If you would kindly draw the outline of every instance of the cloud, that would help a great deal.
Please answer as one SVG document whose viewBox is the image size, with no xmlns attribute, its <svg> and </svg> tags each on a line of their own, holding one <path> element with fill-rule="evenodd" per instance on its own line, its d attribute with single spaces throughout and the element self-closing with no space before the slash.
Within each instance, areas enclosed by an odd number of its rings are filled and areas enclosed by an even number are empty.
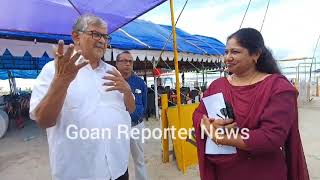
<svg viewBox="0 0 320 180">
<path fill-rule="evenodd" d="M 282 59 L 292 57 L 297 57 L 312 56 L 315 45 L 320 32 L 320 23 L 317 22 L 320 15 L 319 9 L 320 5 L 320 1 L 316 0 L 289 0 L 273 1 L 271 0 L 267 16 L 265 20 L 262 32 L 267 46 L 272 49 L 276 57 Z M 237 1 L 231 0 L 226 1 L 218 0 L 201 0 L 201 4 L 199 1 L 189 1 L 187 6 L 178 23 L 178 27 L 192 34 L 198 34 L 215 37 L 224 43 L 228 35 L 236 31 L 239 27 L 249 0 L 241 0 Z M 242 27 L 252 27 L 259 30 L 261 26 L 267 4 L 267 0 L 252 1 L 246 17 Z M 164 5 L 146 14 L 141 18 L 160 24 L 164 24 L 171 25 L 169 3 L 165 3 Z M 175 6 L 175 16 L 177 17 L 185 1 L 183 0 L 178 0 L 177 6 Z M 320 46 L 317 52 L 320 51 Z"/>
</svg>

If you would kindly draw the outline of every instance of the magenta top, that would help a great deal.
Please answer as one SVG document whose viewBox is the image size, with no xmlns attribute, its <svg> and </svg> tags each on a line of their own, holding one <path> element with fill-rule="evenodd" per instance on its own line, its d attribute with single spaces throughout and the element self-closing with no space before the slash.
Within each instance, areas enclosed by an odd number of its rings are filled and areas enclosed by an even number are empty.
<svg viewBox="0 0 320 180">
<path fill-rule="evenodd" d="M 240 128 L 249 128 L 249 138 L 244 141 L 249 148 L 248 151 L 237 149 L 237 153 L 232 155 L 205 155 L 205 145 L 206 139 L 200 139 L 200 121 L 203 114 L 207 115 L 207 111 L 202 101 L 192 116 L 196 133 L 200 174 L 202 180 L 268 180 L 309 180 L 309 176 L 301 142 L 298 126 L 297 91 L 285 77 L 276 73 L 265 78 L 264 80 L 248 86 L 234 86 L 230 84 L 226 78 L 220 78 L 212 82 L 208 90 L 204 93 L 204 97 L 221 92 L 223 93 L 225 101 L 231 104 L 235 115 L 235 120 Z"/>
</svg>

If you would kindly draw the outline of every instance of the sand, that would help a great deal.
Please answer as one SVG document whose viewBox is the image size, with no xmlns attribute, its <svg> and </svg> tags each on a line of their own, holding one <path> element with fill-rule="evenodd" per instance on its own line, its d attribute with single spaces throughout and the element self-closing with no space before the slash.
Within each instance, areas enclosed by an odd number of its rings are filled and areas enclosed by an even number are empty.
<svg viewBox="0 0 320 180">
<path fill-rule="evenodd" d="M 0 180 L 47 180 L 51 179 L 49 162 L 48 157 L 48 146 L 45 131 L 38 128 L 33 121 L 29 121 L 24 129 L 18 130 L 11 130 L 6 134 L 4 138 L 0 139 Z M 307 160 L 310 176 L 312 180 L 320 180 L 320 135 L 319 131 L 320 125 L 320 102 L 314 106 L 304 106 L 299 108 L 300 116 L 300 127 L 305 153 Z M 172 155 L 170 157 L 170 162 L 165 164 L 161 162 L 161 140 L 151 139 L 146 141 L 145 146 L 145 157 L 149 180 L 181 180 L 185 179 L 192 180 L 200 180 L 197 166 L 192 167 L 187 170 L 186 174 L 182 174 L 178 169 Z M 154 119 L 150 119 L 146 123 L 145 121 L 146 127 L 153 128 L 160 127 L 160 122 Z M 130 179 L 134 180 L 134 173 L 131 159 L 129 167 Z"/>
</svg>

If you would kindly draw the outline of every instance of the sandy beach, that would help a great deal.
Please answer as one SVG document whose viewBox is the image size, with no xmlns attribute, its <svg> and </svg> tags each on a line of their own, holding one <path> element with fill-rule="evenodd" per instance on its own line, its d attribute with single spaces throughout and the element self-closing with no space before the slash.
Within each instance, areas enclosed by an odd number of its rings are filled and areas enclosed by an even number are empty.
<svg viewBox="0 0 320 180">
<path fill-rule="evenodd" d="M 0 180 L 18 180 L 22 179 L 29 180 L 47 180 L 51 179 L 48 155 L 48 146 L 45 131 L 38 128 L 33 121 L 29 121 L 26 126 L 26 127 L 20 130 L 10 130 L 0 141 Z M 305 105 L 299 108 L 300 118 L 300 127 L 305 153 L 307 160 L 310 176 L 312 180 L 320 180 L 320 136 L 318 128 L 320 125 L 319 116 L 320 118 L 320 103 L 315 103 L 312 105 Z M 170 157 L 170 162 L 165 164 L 161 162 L 161 140 L 150 139 L 145 142 L 145 157 L 149 180 L 181 180 L 185 179 L 192 180 L 199 180 L 199 172 L 197 166 L 192 167 L 187 170 L 186 174 L 182 174 L 178 169 L 172 155 Z M 160 122 L 154 119 L 150 119 L 145 123 L 146 127 L 153 128 L 160 127 Z M 134 180 L 134 173 L 131 160 L 129 167 L 130 179 Z"/>
</svg>

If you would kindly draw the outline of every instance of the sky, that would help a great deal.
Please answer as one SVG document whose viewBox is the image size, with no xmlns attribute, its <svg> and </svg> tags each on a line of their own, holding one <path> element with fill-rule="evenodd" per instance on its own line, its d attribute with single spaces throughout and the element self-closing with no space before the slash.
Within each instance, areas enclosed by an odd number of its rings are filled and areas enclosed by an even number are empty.
<svg viewBox="0 0 320 180">
<path fill-rule="evenodd" d="M 270 48 L 277 59 L 281 59 L 305 57 L 312 57 L 316 44 L 318 38 L 320 34 L 320 0 L 271 0 L 263 27 L 262 32 L 266 45 Z M 239 29 L 243 17 L 250 0 L 189 0 L 187 5 L 181 16 L 177 26 L 187 32 L 193 34 L 197 34 L 209 36 L 216 38 L 225 44 L 227 36 Z M 242 27 L 251 27 L 260 30 L 264 15 L 268 4 L 268 0 L 252 0 Z M 139 18 L 159 24 L 171 25 L 170 8 L 169 0 Z M 175 0 L 175 18 L 177 18 L 186 0 Z M 320 43 L 316 52 L 316 56 L 320 58 Z"/>
</svg>

